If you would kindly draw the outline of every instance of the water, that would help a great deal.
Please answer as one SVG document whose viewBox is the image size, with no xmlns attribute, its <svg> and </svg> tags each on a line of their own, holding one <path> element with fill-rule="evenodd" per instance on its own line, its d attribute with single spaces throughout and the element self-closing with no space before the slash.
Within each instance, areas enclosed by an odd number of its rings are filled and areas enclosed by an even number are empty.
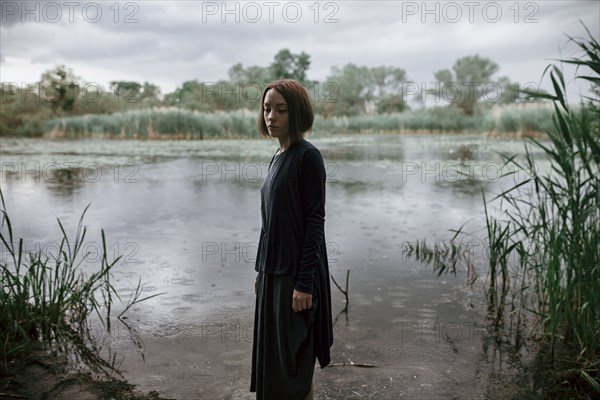
<svg viewBox="0 0 600 400">
<path fill-rule="evenodd" d="M 127 329 L 117 323 L 105 338 L 122 362 L 126 378 L 144 391 L 157 390 L 176 399 L 251 399 L 249 384 L 254 293 L 254 262 L 260 227 L 260 187 L 278 143 L 264 140 L 217 141 L 119 141 L 103 140 L 65 141 L 1 139 L 2 189 L 16 237 L 24 237 L 26 249 L 52 252 L 61 236 L 56 217 L 73 236 L 83 209 L 91 203 L 84 222 L 88 229 L 85 251 L 90 264 L 97 260 L 101 244 L 100 229 L 105 229 L 110 257 L 123 256 L 114 274 L 114 285 L 125 300 L 134 293 L 139 278 L 144 283 L 143 296 L 162 294 L 135 306 L 127 315 L 127 323 L 136 329 L 145 346 L 141 354 Z M 466 221 L 476 259 L 485 260 L 482 193 L 491 196 L 527 177 L 521 171 L 515 176 L 500 178 L 508 169 L 496 151 L 523 155 L 522 141 L 501 141 L 466 135 L 342 135 L 307 139 L 321 149 L 327 168 L 326 236 L 331 274 L 342 284 L 350 268 L 350 308 L 344 314 L 344 296 L 332 285 L 332 307 L 336 322 L 332 361 L 336 366 L 315 372 L 315 386 L 319 399 L 467 399 L 484 398 L 499 383 L 490 378 L 495 368 L 483 350 L 484 325 L 481 287 L 465 285 L 466 274 L 435 276 L 430 268 L 402 254 L 406 244 L 425 237 L 431 243 L 448 238 Z M 375 365 L 369 369 L 342 365 L 351 363 Z M 482 281 L 485 275 L 485 264 L 480 262 L 477 269 Z"/>
</svg>

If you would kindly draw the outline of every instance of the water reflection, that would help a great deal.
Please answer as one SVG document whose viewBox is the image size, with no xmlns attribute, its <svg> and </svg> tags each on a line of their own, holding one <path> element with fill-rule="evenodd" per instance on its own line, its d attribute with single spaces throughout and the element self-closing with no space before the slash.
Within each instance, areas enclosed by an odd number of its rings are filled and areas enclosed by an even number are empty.
<svg viewBox="0 0 600 400">
<path fill-rule="evenodd" d="M 61 166 L 56 163 L 42 167 L 38 162 L 31 165 L 22 162 L 20 165 L 3 163 L 3 182 L 14 185 L 27 183 L 39 185 L 44 184 L 49 193 L 56 196 L 70 197 L 74 195 L 87 183 L 95 181 L 101 173 L 98 169 L 69 166 Z"/>
<path fill-rule="evenodd" d="M 324 145 L 319 147 L 324 157 L 331 160 L 338 161 L 360 161 L 367 162 L 371 161 L 380 162 L 390 160 L 397 162 L 401 162 L 404 158 L 405 154 L 404 149 L 404 143 L 396 138 L 383 136 L 368 138 L 357 136 L 353 142 L 351 137 L 345 141 L 341 141 L 330 143 L 324 143 Z"/>
</svg>

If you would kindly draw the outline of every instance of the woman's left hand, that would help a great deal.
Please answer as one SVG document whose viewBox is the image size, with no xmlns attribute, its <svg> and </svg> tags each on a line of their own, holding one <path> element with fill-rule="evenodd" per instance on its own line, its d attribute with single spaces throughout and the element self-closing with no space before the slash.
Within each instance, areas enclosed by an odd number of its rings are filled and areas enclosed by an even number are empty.
<svg viewBox="0 0 600 400">
<path fill-rule="evenodd" d="M 305 293 L 294 289 L 293 293 L 292 306 L 294 312 L 302 311 L 306 309 L 310 309 L 312 306 L 312 294 Z"/>
</svg>

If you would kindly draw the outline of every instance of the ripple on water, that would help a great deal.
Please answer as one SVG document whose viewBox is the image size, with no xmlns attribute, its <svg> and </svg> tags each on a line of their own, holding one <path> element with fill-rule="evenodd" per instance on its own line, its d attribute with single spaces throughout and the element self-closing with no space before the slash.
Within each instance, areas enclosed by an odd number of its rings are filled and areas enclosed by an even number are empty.
<svg viewBox="0 0 600 400">
<path fill-rule="evenodd" d="M 421 361 L 425 360 L 429 356 L 430 350 L 426 349 L 427 348 L 417 346 L 412 343 L 403 343 L 397 344 L 383 348 L 379 357 L 381 361 L 382 366 L 392 367 L 397 366 L 395 363 L 401 361 L 401 363 L 407 365 L 411 364 L 416 365 Z"/>
<path fill-rule="evenodd" d="M 419 348 L 415 346 L 394 346 L 386 349 L 379 360 L 381 367 L 386 370 L 393 371 L 410 378 L 419 386 L 433 382 L 437 384 L 444 382 L 448 383 L 452 382 L 469 381 L 468 376 L 458 370 L 449 376 L 447 365 L 448 360 L 443 357 L 434 357 L 437 351 L 433 349 Z M 414 388 L 415 384 L 410 386 Z"/>
<path fill-rule="evenodd" d="M 428 308 L 420 308 L 416 310 L 416 315 L 421 318 L 429 320 L 434 319 L 438 316 L 437 312 L 435 310 Z"/>
<path fill-rule="evenodd" d="M 162 337 L 160 338 L 168 337 L 177 336 L 185 332 L 185 327 L 183 324 L 173 323 L 163 323 L 159 324 L 155 324 L 150 332 L 149 332 L 151 336 L 156 337 Z"/>
<path fill-rule="evenodd" d="M 392 291 L 387 293 L 388 296 L 391 297 L 410 298 L 411 296 L 410 292 L 407 290 L 403 288 L 402 291 Z"/>
<path fill-rule="evenodd" d="M 196 282 L 196 281 L 192 279 L 182 278 L 173 278 L 175 279 L 171 279 L 171 283 L 175 285 L 186 286 L 191 286 L 197 283 Z"/>
<path fill-rule="evenodd" d="M 143 386 L 146 388 L 153 390 L 160 390 L 160 388 L 164 387 L 167 382 L 167 378 L 165 376 L 159 375 L 149 375 L 151 376 L 146 376 L 144 377 Z"/>
<path fill-rule="evenodd" d="M 198 294 L 188 294 L 181 296 L 181 298 L 182 300 L 194 303 L 199 303 L 203 298 L 203 296 Z"/>
<path fill-rule="evenodd" d="M 363 305 L 372 305 L 373 303 L 373 301 L 363 296 L 357 296 L 352 300 L 354 301 L 358 304 Z"/>
<path fill-rule="evenodd" d="M 230 366 L 240 366 L 249 364 L 250 360 L 248 356 L 249 352 L 242 350 L 232 350 L 230 351 L 225 351 L 222 355 L 223 364 Z"/>
<path fill-rule="evenodd" d="M 425 282 L 419 281 L 421 282 L 415 282 L 415 288 L 419 289 L 428 290 L 433 289 L 433 288 L 438 286 L 438 282 Z"/>
<path fill-rule="evenodd" d="M 394 300 L 391 302 L 391 306 L 394 308 L 398 308 L 401 309 L 406 307 L 406 304 L 402 301 L 398 300 Z"/>
<path fill-rule="evenodd" d="M 223 299 L 219 305 L 220 309 L 225 310 L 235 310 L 252 309 L 256 306 L 254 301 L 239 299 L 241 300 Z"/>
<path fill-rule="evenodd" d="M 172 309 L 171 311 L 175 314 L 188 314 L 192 311 L 192 307 L 188 307 L 184 306 L 185 307 L 177 307 Z"/>
<path fill-rule="evenodd" d="M 161 300 L 160 302 L 161 306 L 175 306 L 180 304 L 181 302 L 181 298 L 177 296 L 162 297 L 161 295 Z"/>
</svg>

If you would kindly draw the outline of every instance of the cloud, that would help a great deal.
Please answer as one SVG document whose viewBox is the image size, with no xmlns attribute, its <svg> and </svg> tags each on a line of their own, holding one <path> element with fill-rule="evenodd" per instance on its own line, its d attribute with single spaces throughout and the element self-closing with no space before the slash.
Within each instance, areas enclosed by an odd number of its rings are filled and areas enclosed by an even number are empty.
<svg viewBox="0 0 600 400">
<path fill-rule="evenodd" d="M 108 74 L 133 77 L 159 84 L 166 93 L 188 80 L 214 81 L 227 78 L 228 69 L 238 61 L 245 65 L 269 65 L 277 51 L 285 47 L 296 53 L 305 50 L 311 57 L 310 79 L 324 80 L 332 67 L 350 63 L 369 66 L 392 65 L 405 69 L 410 79 L 431 80 L 435 71 L 449 67 L 461 56 L 476 54 L 488 57 L 500 65 L 502 73 L 517 81 L 529 81 L 534 76 L 539 76 L 550 58 L 559 58 L 561 48 L 568 50 L 564 33 L 585 36 L 579 18 L 597 35 L 599 5 L 598 1 L 506 2 L 417 2 L 395 1 L 279 2 L 191 2 L 187 1 L 83 2 L 69 10 L 62 1 L 52 2 L 61 6 L 60 15 L 46 2 L 7 2 L 2 0 L 0 58 L 3 80 L 14 81 L 16 76 L 25 77 L 6 60 L 29 60 L 30 82 L 39 79 L 39 66 L 51 66 L 60 62 L 74 69 L 76 74 L 84 76 L 78 68 L 96 76 L 85 76 L 88 80 L 104 82 L 117 78 Z"/>
</svg>

